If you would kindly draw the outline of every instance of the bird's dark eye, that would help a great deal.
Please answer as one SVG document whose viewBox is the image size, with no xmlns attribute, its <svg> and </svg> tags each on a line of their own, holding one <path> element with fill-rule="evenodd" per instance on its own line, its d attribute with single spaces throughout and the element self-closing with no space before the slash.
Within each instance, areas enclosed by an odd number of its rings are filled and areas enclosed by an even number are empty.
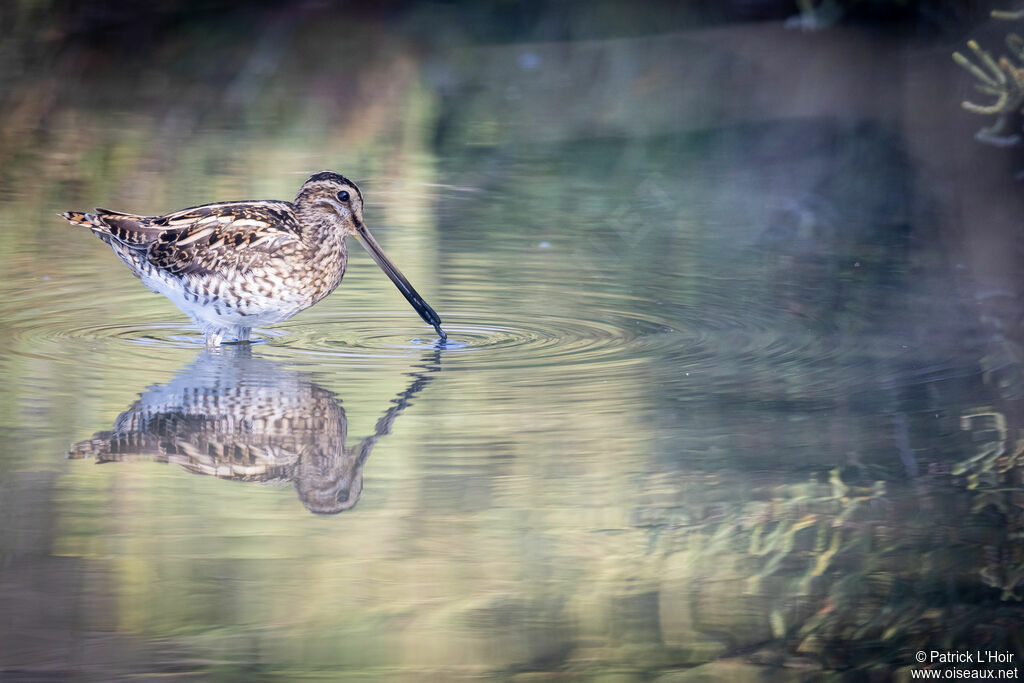
<svg viewBox="0 0 1024 683">
<path fill-rule="evenodd" d="M 340 201 L 344 202 L 348 202 L 350 198 L 350 193 L 344 190 L 337 193 L 337 197 Z"/>
</svg>

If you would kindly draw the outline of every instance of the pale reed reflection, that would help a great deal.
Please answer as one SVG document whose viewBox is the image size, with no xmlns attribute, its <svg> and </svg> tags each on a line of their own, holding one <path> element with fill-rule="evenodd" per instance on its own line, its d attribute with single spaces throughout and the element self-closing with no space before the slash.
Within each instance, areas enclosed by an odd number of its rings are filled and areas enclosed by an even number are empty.
<svg viewBox="0 0 1024 683">
<path fill-rule="evenodd" d="M 245 482 L 293 482 L 304 507 L 317 514 L 335 514 L 353 508 L 362 494 L 363 467 L 378 439 L 389 433 L 396 418 L 440 369 L 440 348 L 435 348 L 423 358 L 406 389 L 398 394 L 376 424 L 374 433 L 348 448 L 346 412 L 335 394 L 315 384 L 308 374 L 288 368 L 275 361 L 253 356 L 249 345 L 204 351 L 168 383 L 151 387 L 116 419 L 113 429 L 96 433 L 93 438 L 73 445 L 68 454 L 72 458 L 93 458 L 99 463 L 147 460 L 178 465 L 192 473 Z"/>
</svg>

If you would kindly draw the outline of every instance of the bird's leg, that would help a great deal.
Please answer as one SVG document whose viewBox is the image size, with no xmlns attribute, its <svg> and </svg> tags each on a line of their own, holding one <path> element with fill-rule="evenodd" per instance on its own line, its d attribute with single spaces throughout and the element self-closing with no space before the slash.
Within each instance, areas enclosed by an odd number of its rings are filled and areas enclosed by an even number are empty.
<svg viewBox="0 0 1024 683">
<path fill-rule="evenodd" d="M 251 328 L 245 327 L 237 327 L 236 330 L 236 341 L 239 343 L 245 343 L 249 342 L 250 338 Z"/>
<path fill-rule="evenodd" d="M 205 337 L 205 344 L 207 348 L 214 348 L 221 345 L 224 334 L 222 330 L 207 331 Z"/>
</svg>

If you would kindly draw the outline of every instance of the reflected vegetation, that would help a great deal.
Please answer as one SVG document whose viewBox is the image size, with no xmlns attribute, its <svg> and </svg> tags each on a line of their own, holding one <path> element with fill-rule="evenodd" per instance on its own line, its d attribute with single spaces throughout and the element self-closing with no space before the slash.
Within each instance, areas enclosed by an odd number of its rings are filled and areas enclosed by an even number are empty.
<svg viewBox="0 0 1024 683">
<path fill-rule="evenodd" d="M 73 446 L 68 456 L 73 459 L 92 458 L 98 464 L 144 460 L 174 464 L 190 472 L 235 481 L 264 483 L 293 482 L 303 505 L 313 513 L 336 514 L 354 507 L 363 493 L 363 467 L 379 438 L 389 433 L 396 418 L 440 369 L 441 350 L 434 350 L 421 371 L 409 375 L 414 381 L 392 401 L 392 405 L 377 422 L 373 434 L 346 448 L 347 422 L 344 409 L 335 394 L 316 385 L 306 376 L 271 360 L 253 357 L 250 343 L 205 351 L 169 383 L 153 386 L 117 418 L 112 431 L 103 431 Z"/>
</svg>

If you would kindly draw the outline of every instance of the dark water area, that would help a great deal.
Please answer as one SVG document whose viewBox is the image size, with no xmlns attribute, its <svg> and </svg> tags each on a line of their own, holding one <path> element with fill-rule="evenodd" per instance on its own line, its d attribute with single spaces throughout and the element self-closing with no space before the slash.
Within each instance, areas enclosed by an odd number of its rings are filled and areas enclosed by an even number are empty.
<svg viewBox="0 0 1024 683">
<path fill-rule="evenodd" d="M 973 37 L 997 55 L 1010 24 L 969 3 L 856 3 L 802 31 L 790 3 L 394 4 L 361 8 L 323 3 L 164 3 L 145 10 L 131 3 L 78 2 L 58 7 L 16 1 L 0 12 L 13 28 L 0 47 L 0 680 L 508 680 L 697 681 L 912 680 L 923 671 L 1015 677 L 1024 644 L 1024 291 L 1019 149 L 981 144 L 974 133 L 994 120 L 961 109 L 960 100 L 982 101 L 950 55 Z M 201 332 L 165 298 L 149 293 L 99 240 L 53 215 L 94 206 L 155 215 L 210 201 L 292 198 L 309 173 L 334 169 L 360 183 L 370 230 L 442 318 L 450 341 L 442 345 L 366 255 L 353 246 L 343 285 L 327 299 L 286 322 L 253 331 L 253 344 L 204 349 Z M 982 652 L 994 659 L 950 664 L 937 655 Z"/>
</svg>

